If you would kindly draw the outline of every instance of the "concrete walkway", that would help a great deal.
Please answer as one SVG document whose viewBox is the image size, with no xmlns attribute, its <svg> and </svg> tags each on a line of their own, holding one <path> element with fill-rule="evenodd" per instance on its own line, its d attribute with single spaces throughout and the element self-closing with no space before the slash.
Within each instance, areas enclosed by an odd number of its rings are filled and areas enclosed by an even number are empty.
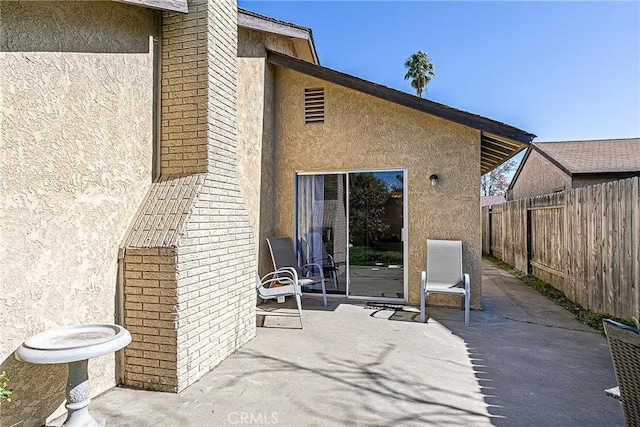
<svg viewBox="0 0 640 427">
<path fill-rule="evenodd" d="M 299 330 L 297 318 L 268 317 L 254 339 L 180 395 L 115 388 L 96 398 L 89 408 L 96 419 L 108 418 L 108 426 L 180 426 L 270 425 L 279 426 L 354 425 L 396 426 L 407 425 L 455 426 L 624 426 L 620 403 L 603 395 L 603 390 L 616 384 L 605 337 L 578 323 L 567 312 L 486 261 L 483 265 L 484 310 L 471 312 L 471 328 L 464 328 L 463 312 L 456 309 L 434 308 L 429 311 L 429 324 L 419 324 L 415 308 L 395 309 L 332 300 L 326 309 L 316 297 L 303 300 L 305 329 Z"/>
</svg>

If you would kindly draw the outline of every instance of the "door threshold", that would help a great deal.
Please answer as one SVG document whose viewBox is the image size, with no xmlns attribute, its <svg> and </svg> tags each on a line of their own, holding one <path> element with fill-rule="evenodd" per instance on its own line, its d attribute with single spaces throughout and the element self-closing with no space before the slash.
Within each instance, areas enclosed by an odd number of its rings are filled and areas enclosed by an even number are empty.
<svg viewBox="0 0 640 427">
<path fill-rule="evenodd" d="M 326 293 L 327 299 L 335 299 L 354 300 L 360 302 L 366 301 L 375 302 L 386 303 L 407 304 L 407 300 L 404 298 L 378 297 L 372 296 L 349 296 L 342 294 L 334 294 Z M 322 293 L 310 292 L 303 292 L 303 296 L 308 297 L 318 298 L 322 298 Z"/>
</svg>

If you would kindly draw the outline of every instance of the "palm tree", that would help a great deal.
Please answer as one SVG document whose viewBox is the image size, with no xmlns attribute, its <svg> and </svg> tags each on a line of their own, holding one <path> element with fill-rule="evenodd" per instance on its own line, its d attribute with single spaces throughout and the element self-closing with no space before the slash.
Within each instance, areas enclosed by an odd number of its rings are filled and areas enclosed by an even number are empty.
<svg viewBox="0 0 640 427">
<path fill-rule="evenodd" d="M 407 69 L 407 72 L 404 77 L 405 80 L 412 79 L 411 86 L 416 89 L 418 96 L 422 97 L 423 90 L 435 75 L 435 69 L 433 64 L 429 58 L 426 52 L 418 51 L 410 56 L 404 64 Z"/>
</svg>

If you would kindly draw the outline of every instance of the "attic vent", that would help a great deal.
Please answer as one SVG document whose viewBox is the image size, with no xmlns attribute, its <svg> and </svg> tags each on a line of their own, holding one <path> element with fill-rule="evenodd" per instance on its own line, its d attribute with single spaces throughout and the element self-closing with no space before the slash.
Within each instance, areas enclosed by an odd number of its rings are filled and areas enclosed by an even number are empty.
<svg viewBox="0 0 640 427">
<path fill-rule="evenodd" d="M 324 103 L 325 99 L 324 94 L 324 88 L 305 88 L 305 124 L 314 123 L 324 123 L 324 111 L 325 107 Z"/>
</svg>

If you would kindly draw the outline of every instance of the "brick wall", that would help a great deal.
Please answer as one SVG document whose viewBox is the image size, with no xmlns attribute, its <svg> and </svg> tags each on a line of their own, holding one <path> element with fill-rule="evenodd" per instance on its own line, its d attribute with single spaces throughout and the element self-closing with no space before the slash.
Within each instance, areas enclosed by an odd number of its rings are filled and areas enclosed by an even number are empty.
<svg viewBox="0 0 640 427">
<path fill-rule="evenodd" d="M 237 72 L 236 39 L 237 13 L 235 0 L 194 0 L 189 2 L 189 15 L 165 13 L 163 17 L 163 68 L 162 87 L 161 179 L 153 185 L 127 239 L 124 269 L 125 326 L 130 328 L 134 340 L 124 353 L 125 384 L 150 389 L 181 392 L 255 335 L 255 292 L 253 275 L 256 267 L 254 242 L 247 212 L 237 181 L 237 159 L 236 86 Z"/>
<path fill-rule="evenodd" d="M 250 224 L 237 181 L 236 170 L 237 135 L 236 112 L 237 45 L 236 34 L 236 4 L 232 0 L 209 1 L 208 22 L 208 110 L 207 121 L 208 171 L 205 183 L 197 198 L 183 237 L 178 246 L 178 280 L 180 315 L 178 334 L 178 373 L 180 388 L 190 385 L 255 335 L 255 292 L 252 275 L 256 268 L 254 243 Z"/>
<path fill-rule="evenodd" d="M 177 347 L 176 338 L 176 296 L 175 254 L 172 249 L 160 248 L 129 248 L 126 253 L 124 271 L 126 286 L 124 290 L 124 308 L 125 320 L 124 325 L 132 335 L 132 343 L 124 349 L 125 363 L 125 382 L 130 386 L 159 391 L 177 391 L 176 360 Z"/>
<path fill-rule="evenodd" d="M 160 157 L 163 177 L 206 172 L 207 164 L 207 128 L 206 123 L 207 107 L 207 27 L 204 23 L 207 18 L 207 1 L 192 1 L 190 5 L 188 14 L 174 13 L 164 13 L 162 23 L 162 68 L 161 91 L 162 95 L 161 134 L 162 144 Z"/>
</svg>

